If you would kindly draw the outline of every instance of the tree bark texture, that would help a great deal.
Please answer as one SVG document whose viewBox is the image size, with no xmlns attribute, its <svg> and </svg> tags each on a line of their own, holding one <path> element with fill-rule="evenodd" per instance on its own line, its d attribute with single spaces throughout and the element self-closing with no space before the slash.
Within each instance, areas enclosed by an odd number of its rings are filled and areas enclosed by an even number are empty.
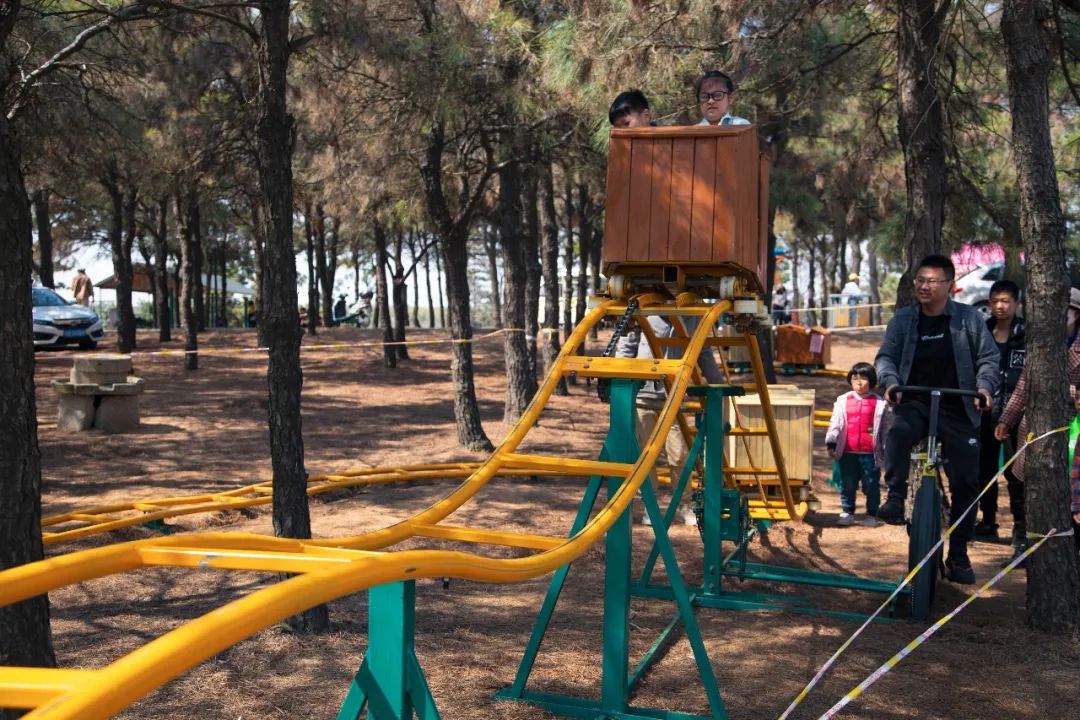
<svg viewBox="0 0 1080 720">
<path fill-rule="evenodd" d="M 906 201 L 903 272 L 897 291 L 897 308 L 914 302 L 913 273 L 916 265 L 924 256 L 940 252 L 946 190 L 946 168 L 942 108 L 936 81 L 937 59 L 941 54 L 941 24 L 952 0 L 899 0 L 897 7 L 897 72 L 898 133 L 905 157 Z"/>
<path fill-rule="evenodd" d="M 391 295 L 393 315 L 393 338 L 395 342 L 402 343 L 406 341 L 408 318 L 408 293 L 406 273 L 402 258 L 403 254 L 404 236 L 402 232 L 398 230 L 393 237 L 392 251 L 390 255 L 391 265 Z M 393 350 L 398 360 L 406 360 L 410 358 L 407 346 L 403 344 L 393 346 Z"/>
<path fill-rule="evenodd" d="M 539 379 L 540 369 L 538 364 L 539 308 L 541 271 L 539 255 L 539 238 L 540 230 L 538 200 L 538 179 L 535 161 L 525 170 L 523 199 L 524 224 L 523 247 L 525 270 L 525 335 L 531 374 L 534 379 Z"/>
<path fill-rule="evenodd" d="M 185 335 L 185 367 L 189 370 L 198 369 L 198 326 L 195 299 L 200 293 L 195 281 L 195 226 L 201 223 L 198 197 L 195 191 L 190 189 L 183 203 L 177 198 L 177 216 L 179 220 L 181 235 L 181 310 Z"/>
<path fill-rule="evenodd" d="M 115 155 L 107 159 L 102 182 L 110 198 L 111 210 L 109 240 L 116 283 L 117 337 L 117 348 L 120 353 L 130 353 L 135 347 L 135 319 L 132 304 L 133 272 L 131 253 L 135 235 L 135 205 L 138 191 L 130 186 L 126 193 L 121 189 L 121 180 Z"/>
<path fill-rule="evenodd" d="M 545 163 L 541 168 L 538 187 L 538 197 L 541 219 L 541 271 L 544 287 L 544 342 L 542 348 L 542 354 L 545 366 L 545 372 L 549 372 L 561 349 L 559 329 L 559 283 L 558 279 L 559 235 L 558 220 L 555 207 L 553 181 L 550 163 Z M 560 378 L 555 390 L 555 394 L 564 396 L 569 394 L 565 378 Z"/>
<path fill-rule="evenodd" d="M 386 268 L 388 264 L 387 239 L 385 228 L 377 221 L 374 225 L 373 235 L 375 250 L 375 269 L 376 293 L 375 324 L 382 329 L 383 346 L 384 364 L 386 368 L 396 368 L 397 354 L 393 346 L 388 343 L 394 342 L 394 334 L 390 318 L 388 286 L 386 276 Z"/>
<path fill-rule="evenodd" d="M 440 121 L 436 121 L 429 134 L 422 174 L 427 212 L 441 249 L 446 275 L 451 336 L 456 340 L 472 341 L 472 329 L 468 272 L 468 230 L 471 220 L 468 211 L 469 205 L 456 217 L 451 214 L 443 189 L 443 158 L 445 147 L 445 129 Z M 454 410 L 459 442 L 465 447 L 478 452 L 490 452 L 493 446 L 483 430 L 475 389 L 471 341 L 453 343 L 451 366 L 454 385 Z"/>
<path fill-rule="evenodd" d="M 423 257 L 426 288 L 428 303 L 428 328 L 431 329 L 435 327 L 435 316 L 434 301 L 432 293 L 431 274 L 431 266 L 430 259 L 432 253 L 429 247 L 429 251 L 425 252 Z"/>
<path fill-rule="evenodd" d="M 288 0 L 265 0 L 260 4 L 261 28 L 259 51 L 260 103 L 257 130 L 258 144 L 257 161 L 266 214 L 266 244 L 267 274 L 263 313 L 260 319 L 269 348 L 268 372 L 270 445 L 273 476 L 273 525 L 276 536 L 303 539 L 311 536 L 302 432 L 301 405 L 302 373 L 300 365 L 301 330 L 297 309 L 296 273 L 293 249 L 293 181 L 292 177 L 293 121 L 286 106 L 289 47 L 290 5 Z M 318 606 L 291 618 L 290 624 L 300 631 L 319 631 L 328 627 L 329 621 L 326 606 Z"/>
<path fill-rule="evenodd" d="M 168 256 L 168 208 L 169 204 L 167 196 L 159 199 L 157 216 L 158 228 L 154 237 L 155 243 L 154 250 L 155 264 L 154 268 L 155 300 L 157 307 L 159 342 L 171 342 L 171 331 L 172 319 L 170 310 L 168 280 L 167 260 Z"/>
<path fill-rule="evenodd" d="M 1027 355 L 1026 360 L 1028 429 L 1037 436 L 1062 425 L 1070 417 L 1064 357 L 1065 312 L 1070 290 L 1065 269 L 1065 232 L 1048 121 L 1048 78 L 1052 63 L 1042 6 L 1037 0 L 1005 0 L 1001 26 L 1005 44 L 1014 155 L 1020 194 L 1021 223 L 1028 277 L 1028 301 L 1025 306 Z M 1027 577 L 1028 622 L 1032 627 L 1055 634 L 1075 634 L 1080 627 L 1080 570 L 1073 540 L 1066 538 L 1049 541 L 1026 561 Z M 1065 435 L 1058 433 L 1030 448 L 1025 459 L 1025 494 L 1028 529 L 1037 533 L 1072 528 Z"/>
<path fill-rule="evenodd" d="M 334 301 L 333 294 L 333 281 L 328 260 L 328 248 L 325 211 L 323 206 L 320 202 L 316 207 L 314 231 L 316 254 L 316 275 L 320 290 L 320 316 L 324 324 L 329 325 L 333 318 L 332 306 Z"/>
<path fill-rule="evenodd" d="M 517 162 L 508 162 L 501 171 L 498 204 L 499 235 L 503 261 L 505 294 L 503 326 L 511 330 L 503 335 L 506 370 L 506 396 L 504 406 L 504 422 L 515 423 L 526 409 L 537 389 L 536 380 L 529 361 L 529 352 L 525 336 L 526 271 L 525 266 L 521 165 Z M 504 153 L 511 158 L 520 156 L 520 143 L 508 139 L 504 144 Z"/>
<path fill-rule="evenodd" d="M 316 335 L 319 317 L 318 310 L 319 296 L 314 244 L 314 230 L 312 220 L 312 206 L 309 200 L 305 203 L 304 214 L 304 227 L 306 256 L 308 275 L 307 329 L 312 335 Z"/>
<path fill-rule="evenodd" d="M 51 193 L 49 189 L 43 188 L 34 193 L 33 206 L 37 230 L 39 257 L 39 278 L 43 286 L 49 288 L 55 288 L 53 254 L 53 245 L 51 216 L 49 203 Z"/>
<path fill-rule="evenodd" d="M 578 186 L 578 228 L 579 246 L 577 261 L 578 271 L 576 280 L 574 321 L 575 326 L 583 320 L 586 311 L 588 292 L 588 260 L 591 253 L 592 243 L 599 238 L 594 236 L 591 214 L 593 209 L 589 197 L 587 184 L 583 183 Z"/>
<path fill-rule="evenodd" d="M 31 312 L 32 227 L 26 189 L 21 171 L 18 140 L 6 117 L 0 112 L 0 257 L 5 258 L 0 264 L 0 570 L 43 559 L 41 532 L 41 464 L 37 435 Z M 51 667 L 55 664 L 50 628 L 48 595 L 41 595 L 16 604 L 0 607 L 0 665 Z M 19 10 L 19 1 L 15 0 L 8 16 L 0 16 L 0 52 L 4 49 L 7 36 Z M 0 92 L 7 86 L 9 65 L 0 66 Z M 0 720 L 12 720 L 22 713 L 0 710 Z"/>
<path fill-rule="evenodd" d="M 488 267 L 490 282 L 491 301 L 493 310 L 493 327 L 497 329 L 503 328 L 503 296 L 499 278 L 498 257 L 499 252 L 497 235 L 488 226 L 483 232 L 484 246 L 488 263 Z"/>
<path fill-rule="evenodd" d="M 409 250 L 413 268 L 409 271 L 412 275 L 413 299 L 411 310 L 411 318 L 413 327 L 420 328 L 421 326 L 418 315 L 420 306 L 419 293 L 419 265 L 421 261 L 417 247 L 416 238 L 414 234 L 410 234 Z"/>
<path fill-rule="evenodd" d="M 442 329 L 447 327 L 445 308 L 444 274 L 443 274 L 441 257 L 442 253 L 440 246 L 435 254 L 436 284 L 436 290 L 438 298 L 439 314 L 439 325 Z"/>
<path fill-rule="evenodd" d="M 565 221 L 564 232 L 564 241 L 565 247 L 563 260 L 564 264 L 564 272 L 562 292 L 562 322 L 564 336 L 568 337 L 573 330 L 573 289 L 574 283 L 573 270 L 575 257 L 574 230 L 575 223 L 573 189 L 569 171 L 566 171 L 565 183 L 563 196 Z"/>
<path fill-rule="evenodd" d="M 193 300 L 193 306 L 196 320 L 195 329 L 200 332 L 205 331 L 206 327 L 206 310 L 208 303 L 204 303 L 204 289 L 203 276 L 205 263 L 203 238 L 201 222 L 201 215 L 197 201 L 195 207 L 196 215 L 200 220 L 191 225 L 192 237 L 192 257 L 194 285 Z M 197 199 L 197 191 L 193 189 L 192 192 Z"/>
</svg>

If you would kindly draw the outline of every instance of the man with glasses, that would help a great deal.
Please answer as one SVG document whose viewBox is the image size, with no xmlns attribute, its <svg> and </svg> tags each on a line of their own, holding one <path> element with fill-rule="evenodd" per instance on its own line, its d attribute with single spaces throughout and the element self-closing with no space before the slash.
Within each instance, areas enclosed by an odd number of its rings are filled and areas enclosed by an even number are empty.
<svg viewBox="0 0 1080 720">
<path fill-rule="evenodd" d="M 695 84 L 695 95 L 699 103 L 702 119 L 697 125 L 746 125 L 751 124 L 747 119 L 729 114 L 729 108 L 734 103 L 735 95 L 735 89 L 734 84 L 730 76 L 723 72 L 714 70 L 706 72 Z"/>
<path fill-rule="evenodd" d="M 971 307 L 951 300 L 956 269 L 947 257 L 930 254 L 919 263 L 914 281 L 917 304 L 899 309 L 888 325 L 875 362 L 881 384 L 886 388 L 886 398 L 894 404 L 893 419 L 885 440 L 885 480 L 888 487 L 888 499 L 878 512 L 879 519 L 892 524 L 903 523 L 911 449 L 929 433 L 929 397 L 905 397 L 891 392 L 897 385 L 917 385 L 978 391 L 984 400 L 979 408 L 972 399 L 950 396 L 941 400 L 938 429 L 951 496 L 950 525 L 971 505 L 978 493 L 981 414 L 990 408 L 999 382 L 999 351 L 981 315 Z M 951 536 L 946 563 L 948 579 L 961 584 L 973 584 L 976 578 L 966 552 L 976 515 L 972 510 Z"/>
</svg>

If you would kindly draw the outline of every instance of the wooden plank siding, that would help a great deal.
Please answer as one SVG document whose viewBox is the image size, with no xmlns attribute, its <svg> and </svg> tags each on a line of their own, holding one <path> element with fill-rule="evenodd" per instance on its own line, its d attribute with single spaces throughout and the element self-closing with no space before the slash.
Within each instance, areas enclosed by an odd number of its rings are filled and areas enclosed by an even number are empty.
<svg viewBox="0 0 1080 720">
<path fill-rule="evenodd" d="M 767 265 L 768 161 L 760 152 L 755 126 L 689 127 L 618 129 L 612 131 L 609 153 L 603 260 L 605 271 L 610 274 L 613 265 L 624 263 L 664 263 L 698 265 L 738 264 L 763 280 Z"/>
</svg>

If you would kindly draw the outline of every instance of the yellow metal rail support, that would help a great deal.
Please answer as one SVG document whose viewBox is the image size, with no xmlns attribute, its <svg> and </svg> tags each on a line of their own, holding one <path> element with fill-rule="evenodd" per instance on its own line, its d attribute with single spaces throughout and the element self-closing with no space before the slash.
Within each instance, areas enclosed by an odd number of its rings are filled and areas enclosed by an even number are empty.
<svg viewBox="0 0 1080 720">
<path fill-rule="evenodd" d="M 377 531 L 350 537 L 303 541 L 249 534 L 210 533 L 154 538 L 79 551 L 0 572 L 0 605 L 8 605 L 74 583 L 148 567 L 165 566 L 291 573 L 293 577 L 229 603 L 154 640 L 98 670 L 0 667 L 0 707 L 30 708 L 26 720 L 93 720 L 109 717 L 186 670 L 264 628 L 311 607 L 376 585 L 427 577 L 453 577 L 491 583 L 516 582 L 543 575 L 575 560 L 597 542 L 626 510 L 655 465 L 667 435 L 678 420 L 686 389 L 697 376 L 696 361 L 720 316 L 731 307 L 728 302 L 679 306 L 679 315 L 696 315 L 701 319 L 679 361 L 660 360 L 669 397 L 635 464 L 609 463 L 519 454 L 516 450 L 541 413 L 590 330 L 605 316 L 623 314 L 626 304 L 607 300 L 592 310 L 569 338 L 531 404 L 490 458 L 475 469 L 457 489 L 413 517 Z M 439 524 L 471 498 L 492 478 L 510 469 L 531 473 L 555 470 L 623 476 L 627 479 L 580 531 L 569 539 Z M 376 552 L 418 536 L 541 550 L 521 558 L 494 558 L 463 551 L 425 549 L 394 552 Z M 800 518 L 806 509 L 805 503 L 796 504 L 784 476 L 774 426 L 770 426 L 786 511 L 790 518 Z M 600 358 L 596 371 L 616 371 L 619 360 Z M 666 305 L 650 297 L 642 306 L 660 313 Z M 161 501 L 131 504 L 133 509 L 162 507 Z M 209 502 L 221 502 L 222 494 L 214 494 Z M 761 376 L 758 388 L 767 396 Z M 650 370 L 643 379 L 655 378 Z"/>
</svg>

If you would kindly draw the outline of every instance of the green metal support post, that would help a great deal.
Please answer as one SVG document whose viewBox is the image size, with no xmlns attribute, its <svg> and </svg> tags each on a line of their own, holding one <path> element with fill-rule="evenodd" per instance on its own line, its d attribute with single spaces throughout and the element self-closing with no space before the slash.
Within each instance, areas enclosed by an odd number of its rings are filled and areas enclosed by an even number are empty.
<svg viewBox="0 0 1080 720">
<path fill-rule="evenodd" d="M 415 581 L 403 581 L 373 587 L 369 591 L 368 647 L 360 669 L 355 676 L 336 720 L 360 720 L 366 705 L 368 720 L 438 720 L 439 714 L 414 650 L 415 624 Z"/>
<path fill-rule="evenodd" d="M 658 553 L 663 557 L 679 611 L 677 619 L 684 623 L 713 714 L 702 716 L 629 705 L 634 682 L 641 677 L 647 659 L 638 664 L 631 681 L 629 674 L 629 616 L 631 593 L 632 515 L 629 510 L 615 522 L 606 537 L 601 697 L 597 700 L 527 690 L 525 686 L 564 583 L 569 565 L 559 569 L 552 580 L 513 684 L 496 694 L 496 699 L 519 700 L 534 703 L 557 715 L 587 719 L 606 718 L 625 720 L 723 720 L 727 717 L 693 612 L 693 598 L 685 587 L 652 485 L 646 481 L 640 493 L 658 538 Z M 636 463 L 640 455 L 636 434 L 635 400 L 640 381 L 614 378 L 611 384 L 609 431 L 600 455 L 602 461 Z M 602 478 L 594 476 L 590 481 L 571 531 L 574 535 L 583 527 L 593 507 Z M 607 478 L 609 497 L 617 491 L 624 480 L 620 478 Z"/>
</svg>

